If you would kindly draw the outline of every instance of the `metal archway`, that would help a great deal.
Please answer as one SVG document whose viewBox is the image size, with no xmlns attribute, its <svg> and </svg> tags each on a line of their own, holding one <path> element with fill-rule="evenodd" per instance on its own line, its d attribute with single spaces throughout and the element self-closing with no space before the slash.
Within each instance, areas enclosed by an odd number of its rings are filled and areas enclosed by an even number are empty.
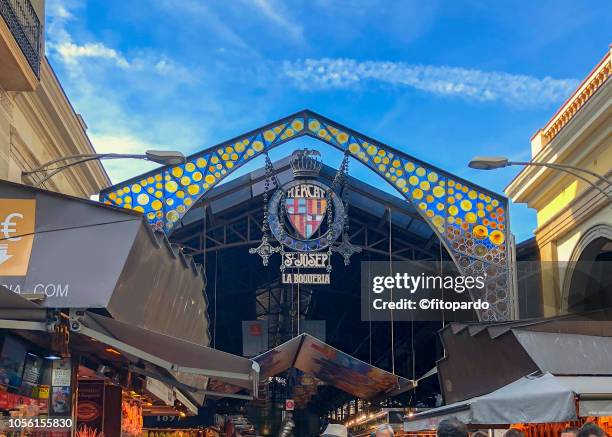
<svg viewBox="0 0 612 437">
<path fill-rule="evenodd" d="M 153 226 L 169 234 L 175 225 L 200 198 L 231 173 L 256 157 L 286 142 L 302 136 L 309 136 L 320 140 L 350 155 L 367 166 L 393 186 L 407 201 L 412 203 L 445 245 L 462 274 L 481 274 L 486 271 L 487 283 L 485 289 L 471 296 L 474 300 L 483 299 L 490 303 L 490 309 L 479 313 L 480 320 L 506 320 L 514 317 L 514 297 L 511 265 L 512 241 L 508 223 L 508 202 L 506 198 L 460 178 L 308 110 L 304 110 L 225 142 L 190 156 L 184 165 L 162 167 L 111 187 L 100 193 L 100 201 L 142 212 Z"/>
</svg>

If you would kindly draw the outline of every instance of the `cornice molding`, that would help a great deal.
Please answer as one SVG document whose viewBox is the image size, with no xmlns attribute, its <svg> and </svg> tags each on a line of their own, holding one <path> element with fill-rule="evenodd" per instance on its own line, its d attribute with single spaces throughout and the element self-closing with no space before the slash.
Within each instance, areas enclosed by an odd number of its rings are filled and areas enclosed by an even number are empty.
<svg viewBox="0 0 612 437">
<path fill-rule="evenodd" d="M 534 137 L 540 133 L 544 136 L 541 142 L 541 147 L 544 147 L 554 139 L 576 114 L 580 109 L 610 77 L 612 73 L 612 52 L 610 49 L 599 63 L 588 75 L 574 92 L 559 109 L 551 119 Z"/>
</svg>

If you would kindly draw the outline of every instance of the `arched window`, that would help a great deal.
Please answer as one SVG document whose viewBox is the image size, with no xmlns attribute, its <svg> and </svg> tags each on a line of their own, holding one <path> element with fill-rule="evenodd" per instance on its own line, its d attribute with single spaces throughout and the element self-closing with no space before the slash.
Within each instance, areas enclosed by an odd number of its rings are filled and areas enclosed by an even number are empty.
<svg viewBox="0 0 612 437">
<path fill-rule="evenodd" d="M 578 312 L 594 310 L 608 307 L 612 307 L 612 275 L 610 271 L 612 264 L 612 226 L 602 224 L 591 228 L 579 241 L 574 250 L 567 270 L 564 291 L 566 308 L 568 312 Z"/>
</svg>

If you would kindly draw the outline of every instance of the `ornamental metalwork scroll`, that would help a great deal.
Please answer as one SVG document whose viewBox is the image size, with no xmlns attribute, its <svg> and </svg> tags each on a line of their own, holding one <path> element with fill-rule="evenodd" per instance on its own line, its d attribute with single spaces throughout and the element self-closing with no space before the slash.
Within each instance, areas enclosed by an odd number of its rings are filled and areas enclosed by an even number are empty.
<svg viewBox="0 0 612 437">
<path fill-rule="evenodd" d="M 513 317 L 514 305 L 511 281 L 510 246 L 511 237 L 508 224 L 508 204 L 507 199 L 337 123 L 307 109 L 190 156 L 184 165 L 162 167 L 109 188 L 101 192 L 100 201 L 142 212 L 153 226 L 169 234 L 184 215 L 198 199 L 236 169 L 265 152 L 288 141 L 303 136 L 314 137 L 346 153 L 367 166 L 382 177 L 413 205 L 442 241 L 462 274 L 481 275 L 487 273 L 487 286 L 471 299 L 483 299 L 490 303 L 490 308 L 477 314 L 481 320 L 506 320 Z"/>
</svg>

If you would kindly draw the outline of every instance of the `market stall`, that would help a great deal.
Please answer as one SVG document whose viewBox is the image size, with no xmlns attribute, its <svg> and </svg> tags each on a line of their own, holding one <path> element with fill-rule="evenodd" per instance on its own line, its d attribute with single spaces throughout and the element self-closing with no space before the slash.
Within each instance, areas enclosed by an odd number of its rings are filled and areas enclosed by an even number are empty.
<svg viewBox="0 0 612 437">
<path fill-rule="evenodd" d="M 384 424 L 388 424 L 393 428 L 395 433 L 401 433 L 403 429 L 402 426 L 403 417 L 408 413 L 408 409 L 402 408 L 384 408 L 379 411 L 361 414 L 346 423 L 348 429 L 352 436 L 357 437 L 369 437 L 371 433 L 375 431 L 378 426 Z"/>
<path fill-rule="evenodd" d="M 47 435 L 42 425 L 42 421 L 50 417 L 63 419 L 63 431 L 69 431 L 72 425 L 71 384 L 71 359 L 62 359 L 48 349 L 41 347 L 18 336 L 6 332 L 0 333 L 0 433 L 10 435 L 20 435 L 19 428 L 29 420 L 36 420 L 40 422 L 40 435 Z"/>
<path fill-rule="evenodd" d="M 609 432 L 612 414 L 612 316 L 610 308 L 587 313 L 567 315 L 549 318 L 511 321 L 499 323 L 450 323 L 440 333 L 447 354 L 437 364 L 439 382 L 446 405 L 411 415 L 404 422 L 404 433 L 430 434 L 444 418 L 455 417 L 467 424 L 472 430 L 517 427 L 525 430 L 529 437 L 541 437 L 558 436 L 560 431 L 569 426 L 577 426 L 587 421 L 594 421 Z"/>
<path fill-rule="evenodd" d="M 0 433 L 11 435 L 20 435 L 19 427 L 29 419 L 36 418 L 46 421 L 50 416 L 58 419 L 54 432 L 59 437 L 67 434 L 72 426 L 72 415 L 73 409 L 72 394 L 74 390 L 73 377 L 73 363 L 63 342 L 65 330 L 59 330 L 39 335 L 31 335 L 30 329 L 46 329 L 48 317 L 47 311 L 38 304 L 14 293 L 0 286 L 0 429 Z M 42 436 L 51 432 L 40 423 L 38 434 Z M 14 331 L 19 326 L 23 331 Z M 64 421 L 60 427 L 59 418 Z"/>
<path fill-rule="evenodd" d="M 0 197 L 8 204 L 27 206 L 23 211 L 26 235 L 7 243 L 10 254 L 19 253 L 24 256 L 12 256 L 0 269 L 0 346 L 6 349 L 7 384 L 0 381 L 0 402 L 6 414 L 24 414 L 38 406 L 38 413 L 49 410 L 56 416 L 65 414 L 79 424 L 85 434 L 104 432 L 106 437 L 141 434 L 142 416 L 153 406 L 166 409 L 168 414 L 196 415 L 207 394 L 224 395 L 208 387 L 232 386 L 231 396 L 247 399 L 255 398 L 258 382 L 257 365 L 249 360 L 209 348 L 207 304 L 204 293 L 205 279 L 201 267 L 168 241 L 165 235 L 152 229 L 140 214 L 36 188 L 0 181 Z M 43 371 L 39 384 L 43 389 L 25 391 L 20 381 L 35 376 L 31 368 L 41 357 Z M 51 353 L 62 360 L 49 361 L 43 358 Z M 27 364 L 29 374 L 21 378 Z M 24 351 L 20 341 L 28 344 Z"/>
<path fill-rule="evenodd" d="M 65 416 L 71 423 L 64 427 L 64 434 L 74 430 L 82 437 L 94 437 L 102 433 L 107 437 L 119 436 L 136 437 L 142 433 L 144 414 L 157 414 L 163 410 L 164 415 L 184 416 L 198 414 L 198 407 L 192 396 L 196 392 L 210 395 L 211 391 L 187 384 L 176 379 L 181 375 L 198 375 L 208 381 L 213 379 L 249 392 L 259 380 L 256 364 L 249 360 L 85 311 L 78 311 L 71 315 L 47 309 L 0 286 L 0 407 L 0 416 L 21 417 Z M 240 394 L 232 393 L 228 395 L 250 399 L 254 394 Z"/>
</svg>

